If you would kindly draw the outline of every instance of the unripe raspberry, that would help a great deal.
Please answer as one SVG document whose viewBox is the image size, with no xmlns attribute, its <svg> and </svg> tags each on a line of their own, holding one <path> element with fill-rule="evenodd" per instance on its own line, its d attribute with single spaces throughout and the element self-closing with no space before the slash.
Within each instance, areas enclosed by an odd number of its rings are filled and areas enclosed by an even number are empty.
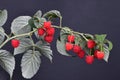
<svg viewBox="0 0 120 80">
<path fill-rule="evenodd" d="M 76 45 L 74 45 L 73 48 L 73 52 L 76 53 L 80 52 L 81 48 L 80 46 Z"/>
<path fill-rule="evenodd" d="M 49 20 L 48 22 L 44 22 L 43 24 L 44 28 L 48 29 L 51 28 L 51 22 Z"/>
<path fill-rule="evenodd" d="M 94 60 L 94 57 L 91 55 L 87 55 L 85 59 L 86 63 L 88 64 L 92 64 Z"/>
<path fill-rule="evenodd" d="M 52 35 L 50 36 L 54 35 L 55 31 L 56 30 L 52 27 L 46 30 L 47 35 Z"/>
<path fill-rule="evenodd" d="M 72 42 L 70 43 L 74 42 L 75 36 L 73 35 L 68 35 L 67 38 L 68 42 Z"/>
<path fill-rule="evenodd" d="M 66 51 L 70 51 L 73 47 L 73 44 L 69 43 L 68 41 L 65 45 Z"/>
<path fill-rule="evenodd" d="M 85 54 L 85 52 L 86 51 L 82 50 L 78 52 L 78 56 L 81 58 L 84 58 Z"/>
<path fill-rule="evenodd" d="M 38 35 L 41 36 L 45 33 L 45 30 L 42 28 L 38 28 Z"/>
<path fill-rule="evenodd" d="M 94 48 L 96 44 L 94 40 L 88 40 L 87 43 L 87 47 L 91 49 L 92 48 Z"/>
<path fill-rule="evenodd" d="M 53 36 L 46 35 L 45 37 L 44 35 L 44 40 L 49 43 L 51 43 L 53 40 Z"/>
<path fill-rule="evenodd" d="M 18 47 L 20 43 L 19 40 L 15 39 L 14 39 L 12 40 L 11 41 L 11 45 L 15 48 L 17 48 Z"/>
</svg>

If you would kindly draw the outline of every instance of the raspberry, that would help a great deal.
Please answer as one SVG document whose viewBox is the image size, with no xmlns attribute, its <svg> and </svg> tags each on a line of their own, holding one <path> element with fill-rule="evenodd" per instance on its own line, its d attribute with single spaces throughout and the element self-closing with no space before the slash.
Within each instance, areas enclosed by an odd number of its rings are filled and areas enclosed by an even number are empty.
<svg viewBox="0 0 120 80">
<path fill-rule="evenodd" d="M 87 55 L 85 59 L 86 63 L 88 64 L 92 64 L 94 60 L 94 57 L 91 55 Z"/>
<path fill-rule="evenodd" d="M 75 36 L 73 35 L 68 35 L 67 38 L 68 42 L 74 42 Z"/>
<path fill-rule="evenodd" d="M 11 45 L 15 48 L 17 48 L 18 47 L 20 43 L 19 40 L 15 39 L 14 39 L 12 40 L 11 41 Z"/>
<path fill-rule="evenodd" d="M 53 36 L 46 35 L 45 37 L 44 35 L 44 40 L 49 43 L 51 43 L 53 40 Z"/>
<path fill-rule="evenodd" d="M 73 44 L 72 44 L 68 42 L 65 44 L 65 47 L 68 52 L 69 51 L 73 48 Z"/>
<path fill-rule="evenodd" d="M 52 27 L 46 30 L 47 35 L 54 35 L 55 31 L 56 30 Z"/>
<path fill-rule="evenodd" d="M 100 51 L 98 51 L 96 52 L 97 58 L 98 59 L 100 60 L 104 58 L 104 52 Z"/>
<path fill-rule="evenodd" d="M 74 45 L 73 48 L 73 52 L 78 53 L 81 49 L 81 47 L 77 45 Z"/>
<path fill-rule="evenodd" d="M 85 54 L 84 50 L 82 50 L 78 52 L 78 56 L 81 58 L 83 58 Z"/>
<path fill-rule="evenodd" d="M 42 28 L 38 28 L 38 35 L 41 36 L 45 33 L 45 30 Z"/>
<path fill-rule="evenodd" d="M 92 47 L 93 49 L 96 44 L 94 40 L 88 40 L 87 43 L 87 47 L 91 49 Z"/>
<path fill-rule="evenodd" d="M 45 26 L 43 27 L 47 29 L 51 28 L 51 22 L 49 20 L 48 22 L 44 22 L 43 26 Z"/>
<path fill-rule="evenodd" d="M 94 53 L 94 57 L 97 58 L 97 52 L 100 50 L 95 50 Z"/>
</svg>

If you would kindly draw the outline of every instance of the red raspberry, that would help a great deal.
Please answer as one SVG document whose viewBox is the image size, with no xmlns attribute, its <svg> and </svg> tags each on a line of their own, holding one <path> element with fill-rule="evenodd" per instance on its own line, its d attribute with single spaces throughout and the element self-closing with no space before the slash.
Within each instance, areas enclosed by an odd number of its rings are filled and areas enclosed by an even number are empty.
<svg viewBox="0 0 120 80">
<path fill-rule="evenodd" d="M 66 51 L 70 51 L 73 47 L 73 44 L 69 43 L 68 41 L 65 45 Z"/>
<path fill-rule="evenodd" d="M 96 44 L 94 40 L 88 40 L 87 43 L 87 47 L 91 49 L 92 47 L 93 49 Z"/>
<path fill-rule="evenodd" d="M 44 22 L 43 26 L 45 26 L 43 27 L 47 29 L 51 28 L 51 22 L 49 20 L 48 22 Z"/>
<path fill-rule="evenodd" d="M 73 51 L 74 53 L 78 53 L 81 49 L 81 47 L 77 45 L 74 45 L 73 47 Z"/>
<path fill-rule="evenodd" d="M 98 59 L 100 60 L 104 58 L 104 52 L 100 51 L 98 51 L 96 52 L 97 58 Z"/>
<path fill-rule="evenodd" d="M 19 40 L 15 39 L 14 39 L 12 40 L 11 41 L 11 45 L 15 48 L 17 48 L 18 47 L 20 43 Z"/>
<path fill-rule="evenodd" d="M 85 60 L 87 64 L 92 64 L 94 60 L 94 57 L 91 55 L 87 55 Z"/>
<path fill-rule="evenodd" d="M 95 50 L 94 53 L 94 57 L 97 58 L 97 52 L 100 50 Z"/>
<path fill-rule="evenodd" d="M 42 28 L 38 28 L 38 35 L 41 36 L 45 33 L 45 30 Z"/>
<path fill-rule="evenodd" d="M 86 51 L 82 50 L 78 52 L 78 56 L 81 58 L 84 58 L 85 52 Z"/>
<path fill-rule="evenodd" d="M 70 43 L 74 42 L 75 36 L 73 35 L 68 35 L 67 38 L 68 42 L 72 42 Z"/>
<path fill-rule="evenodd" d="M 51 43 L 53 40 L 53 36 L 46 35 L 45 37 L 44 35 L 44 40 L 49 43 Z"/>
<path fill-rule="evenodd" d="M 46 30 L 47 35 L 52 35 L 50 36 L 54 35 L 55 31 L 56 30 L 52 27 Z"/>
</svg>

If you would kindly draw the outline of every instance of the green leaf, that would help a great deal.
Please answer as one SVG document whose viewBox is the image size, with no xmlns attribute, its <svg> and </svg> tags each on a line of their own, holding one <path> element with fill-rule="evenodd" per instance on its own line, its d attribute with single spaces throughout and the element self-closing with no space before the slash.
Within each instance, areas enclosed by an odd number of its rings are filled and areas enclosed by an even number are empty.
<svg viewBox="0 0 120 80">
<path fill-rule="evenodd" d="M 23 77 L 28 79 L 32 78 L 38 71 L 41 63 L 40 55 L 41 56 L 39 52 L 39 51 L 28 50 L 23 56 L 22 59 L 21 63 L 22 73 Z"/>
<path fill-rule="evenodd" d="M 105 34 L 100 35 L 96 34 L 95 37 L 98 42 L 103 43 L 107 35 Z"/>
<path fill-rule="evenodd" d="M 4 32 L 4 30 L 1 26 L 0 29 L 0 44 L 4 41 L 5 37 Z"/>
<path fill-rule="evenodd" d="M 82 37 L 80 35 L 76 34 L 74 34 L 75 38 L 75 44 L 78 45 L 79 45 L 82 40 Z"/>
<path fill-rule="evenodd" d="M 78 45 L 79 45 L 83 50 L 86 45 L 86 41 L 83 39 L 84 38 L 77 34 L 73 34 L 75 35 L 75 44 Z"/>
<path fill-rule="evenodd" d="M 32 26 L 28 25 L 28 21 L 32 18 L 29 16 L 21 16 L 17 17 L 17 18 L 13 20 L 11 27 L 11 30 L 13 34 L 17 35 L 18 34 L 22 34 L 27 33 L 31 31 L 31 27 Z"/>
<path fill-rule="evenodd" d="M 46 22 L 46 19 L 44 18 L 34 17 L 33 20 L 33 22 L 36 28 L 41 28 L 42 27 L 44 22 Z"/>
<path fill-rule="evenodd" d="M 15 69 L 15 60 L 13 55 L 7 51 L 5 50 L 0 50 L 0 64 L 3 69 L 5 69 L 5 71 L 6 71 L 10 74 L 10 78 L 12 78 L 14 67 Z"/>
<path fill-rule="evenodd" d="M 108 47 L 105 43 L 103 47 L 105 55 L 104 54 L 104 59 L 107 63 L 108 61 L 108 60 L 110 52 Z"/>
<path fill-rule="evenodd" d="M 106 43 L 109 45 L 108 49 L 109 47 L 109 51 L 111 51 L 113 47 L 113 46 L 112 42 L 106 39 L 105 42 Z"/>
<path fill-rule="evenodd" d="M 0 10 L 0 26 L 3 26 L 7 20 L 8 14 L 7 15 L 7 10 Z"/>
<path fill-rule="evenodd" d="M 65 42 L 67 42 L 67 36 L 69 35 L 64 34 L 62 35 L 60 35 L 60 41 Z"/>
<path fill-rule="evenodd" d="M 45 56 L 52 62 L 52 55 L 53 57 L 52 51 L 49 44 L 47 43 L 41 42 L 43 41 L 38 41 L 36 44 L 36 45 L 38 48 L 38 49 L 42 55 L 43 54 Z"/>
<path fill-rule="evenodd" d="M 42 14 L 42 12 L 43 11 L 39 10 L 34 14 L 34 17 L 38 17 L 41 18 Z"/>
<path fill-rule="evenodd" d="M 56 46 L 59 53 L 66 56 L 72 56 L 66 52 L 65 47 L 65 43 L 62 41 L 57 40 Z"/>
<path fill-rule="evenodd" d="M 60 34 L 61 35 L 68 34 L 66 35 L 71 34 L 71 32 L 70 28 L 66 27 L 65 27 L 61 29 Z"/>
<path fill-rule="evenodd" d="M 88 39 L 94 39 L 94 36 L 90 34 L 84 34 L 87 38 Z"/>
<path fill-rule="evenodd" d="M 66 42 L 67 41 L 67 37 L 71 32 L 72 31 L 68 28 L 67 27 L 63 28 L 60 32 L 60 41 Z"/>
<path fill-rule="evenodd" d="M 43 15 L 43 17 L 48 18 L 58 18 L 59 17 L 60 19 L 61 16 L 60 12 L 56 10 L 52 10 L 48 12 Z"/>
<path fill-rule="evenodd" d="M 20 41 L 20 45 L 16 48 L 14 50 L 14 55 L 20 54 L 25 52 L 27 50 L 32 47 L 32 43 L 31 39 L 27 38 L 21 38 Z"/>
</svg>

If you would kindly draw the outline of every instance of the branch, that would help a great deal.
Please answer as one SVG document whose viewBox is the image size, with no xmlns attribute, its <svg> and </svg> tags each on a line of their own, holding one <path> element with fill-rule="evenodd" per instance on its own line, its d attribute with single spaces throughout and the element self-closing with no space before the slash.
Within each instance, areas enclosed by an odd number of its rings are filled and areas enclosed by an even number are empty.
<svg viewBox="0 0 120 80">
<path fill-rule="evenodd" d="M 0 46 L 1 49 L 8 41 L 9 41 L 13 39 L 18 37 L 29 36 L 35 32 L 36 31 L 38 30 L 36 29 L 32 31 L 31 32 L 18 35 L 16 35 L 12 37 L 6 39 Z"/>
</svg>

